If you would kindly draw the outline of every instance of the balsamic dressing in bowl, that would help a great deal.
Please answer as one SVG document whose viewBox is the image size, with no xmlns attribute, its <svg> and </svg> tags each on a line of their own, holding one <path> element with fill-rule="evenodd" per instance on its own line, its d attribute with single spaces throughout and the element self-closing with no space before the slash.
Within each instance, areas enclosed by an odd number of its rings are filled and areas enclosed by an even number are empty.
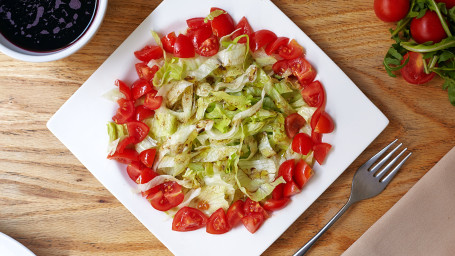
<svg viewBox="0 0 455 256">
<path fill-rule="evenodd" d="M 79 39 L 89 27 L 95 15 L 97 6 L 97 0 L 50 0 L 46 1 L 38 0 L 0 0 L 0 33 L 9 41 L 15 45 L 26 50 L 38 52 L 48 52 L 58 50 L 67 47 Z"/>
</svg>

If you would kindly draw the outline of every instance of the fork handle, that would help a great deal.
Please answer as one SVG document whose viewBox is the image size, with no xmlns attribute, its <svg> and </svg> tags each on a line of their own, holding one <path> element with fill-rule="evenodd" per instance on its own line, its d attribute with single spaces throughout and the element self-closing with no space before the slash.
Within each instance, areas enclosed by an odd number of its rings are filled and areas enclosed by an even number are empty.
<svg viewBox="0 0 455 256">
<path fill-rule="evenodd" d="M 337 213 L 317 234 L 311 239 L 301 248 L 292 256 L 301 256 L 307 253 L 309 250 L 324 233 L 338 220 L 353 203 L 350 199 Z"/>
</svg>

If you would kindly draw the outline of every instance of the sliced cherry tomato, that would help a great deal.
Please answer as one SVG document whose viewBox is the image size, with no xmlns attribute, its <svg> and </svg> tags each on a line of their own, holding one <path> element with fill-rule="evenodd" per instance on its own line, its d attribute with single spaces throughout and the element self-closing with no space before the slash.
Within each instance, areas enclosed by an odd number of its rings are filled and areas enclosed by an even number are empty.
<svg viewBox="0 0 455 256">
<path fill-rule="evenodd" d="M 196 230 L 205 226 L 207 222 L 207 216 L 202 212 L 201 211 L 194 208 L 188 207 L 183 207 L 178 211 L 174 217 L 172 225 L 172 230 L 177 231 L 191 231 Z"/>
<path fill-rule="evenodd" d="M 156 149 L 155 148 L 151 148 L 143 151 L 139 154 L 139 158 L 144 165 L 149 168 L 152 168 L 154 163 L 156 153 Z"/>
<path fill-rule="evenodd" d="M 134 144 L 136 142 L 136 138 L 131 136 L 127 136 L 129 137 L 125 138 L 119 142 L 117 146 L 116 151 L 120 153 L 123 153 L 126 148 L 130 145 Z"/>
<path fill-rule="evenodd" d="M 151 110 L 147 108 L 142 105 L 140 105 L 136 107 L 136 121 L 142 121 L 150 117 L 154 116 L 154 110 Z"/>
<path fill-rule="evenodd" d="M 273 32 L 269 30 L 259 30 L 253 33 L 250 43 L 250 47 L 253 52 L 254 52 L 263 47 L 267 47 L 270 43 L 274 42 L 277 38 L 276 34 Z"/>
<path fill-rule="evenodd" d="M 293 174 L 294 172 L 295 160 L 293 159 L 289 159 L 281 164 L 279 168 L 279 176 L 282 176 L 285 181 L 287 182 L 292 181 Z"/>
<path fill-rule="evenodd" d="M 174 45 L 176 41 L 177 37 L 176 38 L 175 32 L 172 32 L 167 35 L 162 37 L 161 40 L 164 50 L 169 53 L 174 53 Z"/>
<path fill-rule="evenodd" d="M 294 178 L 295 182 L 299 189 L 302 189 L 309 179 L 313 174 L 314 173 L 311 167 L 302 159 L 300 159 L 296 165 L 294 174 Z"/>
<path fill-rule="evenodd" d="M 383 21 L 388 22 L 395 22 L 400 20 L 404 18 L 407 14 L 410 7 L 410 1 L 408 0 L 374 0 L 374 10 L 376 14 L 377 17 Z"/>
<path fill-rule="evenodd" d="M 446 5 L 446 7 L 448 10 L 454 7 L 455 5 L 455 0 L 436 0 L 436 2 L 441 3 L 445 3 Z"/>
<path fill-rule="evenodd" d="M 289 65 L 287 60 L 279 60 L 273 64 L 272 68 L 274 72 L 275 73 L 281 76 L 282 75 L 289 69 Z"/>
<path fill-rule="evenodd" d="M 278 50 L 278 55 L 285 59 L 293 59 L 299 57 L 303 54 L 303 47 L 298 44 L 296 40 L 292 39 L 287 45 L 281 46 Z"/>
<path fill-rule="evenodd" d="M 296 194 L 300 193 L 300 190 L 296 183 L 294 181 L 290 181 L 285 184 L 283 191 L 283 196 L 286 197 L 290 197 Z"/>
<path fill-rule="evenodd" d="M 245 216 L 251 215 L 252 214 L 257 213 L 261 214 L 266 218 L 268 217 L 268 213 L 265 210 L 260 204 L 259 202 L 254 201 L 249 198 L 248 197 L 244 203 L 244 212 Z"/>
<path fill-rule="evenodd" d="M 205 26 L 209 26 L 209 24 L 204 22 L 205 18 L 203 17 L 195 17 L 197 18 L 192 18 L 185 21 L 190 29 L 197 29 Z"/>
<path fill-rule="evenodd" d="M 134 115 L 135 110 L 133 101 L 129 100 L 126 100 L 122 98 L 117 101 L 119 105 L 119 107 L 117 110 L 116 114 L 112 118 L 115 123 L 119 124 L 123 124 L 131 120 Z"/>
<path fill-rule="evenodd" d="M 225 11 L 219 8 L 214 7 L 212 8 L 211 8 L 210 12 L 212 12 L 216 10 L 220 10 L 224 11 L 224 13 L 214 18 L 211 23 L 212 30 L 215 36 L 216 36 L 220 38 L 233 32 L 234 30 L 234 24 L 233 20 L 229 14 Z"/>
<path fill-rule="evenodd" d="M 331 133 L 334 129 L 334 123 L 332 119 L 329 114 L 324 111 L 325 112 L 321 112 L 321 114 L 314 129 L 315 132 L 320 133 Z"/>
<path fill-rule="evenodd" d="M 231 35 L 231 39 L 233 40 L 239 36 L 244 35 L 248 35 L 250 38 L 253 33 L 254 32 L 247 20 L 246 17 L 242 17 L 241 19 L 235 28 L 235 32 Z M 239 39 L 238 43 L 246 43 L 247 41 L 245 37 Z"/>
<path fill-rule="evenodd" d="M 279 199 L 275 199 L 271 198 L 264 202 L 264 206 L 263 204 L 264 209 L 268 210 L 269 211 L 273 211 L 278 210 L 283 208 L 290 202 L 290 198 L 287 198 L 286 197 Z"/>
<path fill-rule="evenodd" d="M 225 212 L 223 208 L 220 208 L 211 215 L 207 221 L 206 232 L 212 234 L 223 234 L 229 231 L 231 229 L 230 228 Z"/>
<path fill-rule="evenodd" d="M 326 157 L 332 146 L 330 144 L 326 143 L 320 143 L 313 146 L 314 154 L 314 156 L 317 162 L 322 165 L 325 160 Z"/>
<path fill-rule="evenodd" d="M 298 133 L 298 134 L 294 136 L 292 143 L 292 148 L 294 152 L 304 155 L 306 155 L 309 153 L 313 146 L 313 142 L 311 138 L 308 134 L 304 133 Z"/>
<path fill-rule="evenodd" d="M 159 59 L 163 57 L 163 52 L 160 46 L 148 46 L 150 45 L 146 46 L 140 50 L 139 51 L 135 51 L 134 54 L 136 57 L 138 59 L 145 62 L 148 62 L 153 59 Z"/>
<path fill-rule="evenodd" d="M 134 100 L 136 100 L 146 94 L 154 90 L 152 86 L 150 84 L 148 80 L 141 79 L 137 79 L 133 84 L 131 90 L 132 95 Z"/>
<path fill-rule="evenodd" d="M 118 152 L 116 152 L 113 154 L 108 156 L 107 158 L 111 160 L 115 160 L 119 162 L 119 163 L 128 164 L 129 164 L 134 161 L 138 161 L 138 155 L 136 151 L 132 149 L 124 149 L 122 153 Z"/>
<path fill-rule="evenodd" d="M 218 52 L 219 48 L 219 40 L 215 37 L 217 36 L 212 35 L 201 44 L 196 50 L 197 53 L 202 56 L 209 57 L 214 55 Z"/>
<path fill-rule="evenodd" d="M 126 100 L 130 100 L 132 99 L 131 90 L 129 86 L 125 83 L 122 81 L 117 79 L 115 82 L 115 85 L 118 86 L 120 92 L 124 95 Z"/>
<path fill-rule="evenodd" d="M 289 38 L 285 37 L 278 37 L 276 40 L 268 44 L 266 48 L 265 49 L 266 54 L 270 55 L 277 52 L 278 49 L 282 46 L 284 46 L 288 44 L 289 42 Z"/>
<path fill-rule="evenodd" d="M 283 198 L 283 191 L 285 184 L 283 183 L 279 184 L 278 184 L 272 192 L 272 199 L 278 200 L 279 199 Z"/>
<path fill-rule="evenodd" d="M 253 213 L 251 214 L 246 216 L 242 218 L 242 222 L 243 224 L 250 233 L 255 233 L 260 227 L 264 222 L 265 220 L 265 216 L 259 213 Z"/>
<path fill-rule="evenodd" d="M 136 71 L 140 79 L 142 79 L 150 82 L 152 81 L 155 74 L 159 69 L 159 66 L 155 65 L 151 68 L 145 63 L 143 62 L 141 63 L 136 63 L 135 65 Z"/>
<path fill-rule="evenodd" d="M 306 103 L 312 107 L 320 107 L 324 104 L 325 100 L 325 93 L 322 84 L 318 81 L 316 80 L 307 85 L 306 84 L 302 90 L 301 89 L 301 94 Z"/>
<path fill-rule="evenodd" d="M 415 84 L 423 84 L 433 79 L 435 73 L 426 74 L 424 70 L 423 61 L 423 56 L 421 53 L 413 52 L 409 52 L 404 55 L 402 62 L 402 65 L 408 57 L 409 59 L 408 63 L 400 70 L 402 76 L 408 83 Z"/>
<path fill-rule="evenodd" d="M 438 43 L 443 39 L 447 37 L 447 35 L 436 12 L 427 10 L 424 16 L 420 18 L 413 18 L 411 22 L 410 29 L 411 34 L 413 39 L 418 43 L 422 44 L 430 41 L 434 43 Z"/>
<path fill-rule="evenodd" d="M 189 37 L 185 36 L 187 35 L 180 34 L 177 38 L 174 44 L 174 54 L 176 57 L 183 58 L 191 58 L 195 56 L 195 51 L 192 43 Z"/>
<path fill-rule="evenodd" d="M 145 124 L 141 122 L 137 121 L 132 121 L 127 123 L 126 123 L 129 136 L 135 138 L 135 142 L 133 143 L 138 143 L 145 139 L 149 132 L 150 128 Z"/>
<path fill-rule="evenodd" d="M 244 213 L 244 203 L 242 200 L 238 200 L 232 204 L 231 205 L 228 210 L 226 216 L 227 214 L 227 219 L 228 223 L 231 228 L 234 227 L 240 223 L 245 214 Z"/>
<path fill-rule="evenodd" d="M 312 140 L 314 145 L 320 143 L 322 140 L 322 134 L 318 133 L 313 130 L 312 129 L 311 136 Z"/>
<path fill-rule="evenodd" d="M 139 184 L 144 184 L 148 182 L 157 176 L 158 174 L 153 171 L 152 169 L 148 168 L 145 166 L 140 162 L 133 162 L 127 166 L 127 172 L 130 178 L 134 181 Z"/>
<path fill-rule="evenodd" d="M 319 107 L 313 114 L 310 120 L 310 125 L 313 130 L 314 130 L 321 114 L 324 110 L 324 108 L 323 107 Z"/>
<path fill-rule="evenodd" d="M 190 39 L 195 49 L 198 49 L 206 39 L 210 38 L 213 34 L 211 28 L 209 27 L 200 27 L 202 28 L 194 29 L 188 29 L 187 34 L 187 35 Z"/>
<path fill-rule="evenodd" d="M 289 61 L 288 63 L 293 75 L 296 76 L 302 86 L 304 86 L 312 82 L 316 76 L 317 74 L 313 67 L 311 65 L 306 59 L 302 57 L 298 57 L 298 58 L 290 60 Z"/>
<path fill-rule="evenodd" d="M 288 115 L 285 120 L 285 130 L 288 137 L 292 139 L 300 130 L 306 123 L 305 119 L 299 114 L 298 113 L 294 113 L 289 115 Z"/>
<path fill-rule="evenodd" d="M 156 193 L 150 194 L 147 198 L 155 209 L 162 211 L 166 211 L 172 208 L 178 206 L 182 202 L 184 198 L 184 194 L 181 186 L 177 183 L 173 181 L 169 181 L 158 185 L 159 189 Z"/>
<path fill-rule="evenodd" d="M 154 96 L 157 94 L 153 94 L 149 93 L 148 95 L 147 93 L 144 103 L 144 107 L 145 107 L 151 110 L 155 110 L 157 109 L 161 106 L 163 98 L 161 97 L 163 96 Z"/>
</svg>

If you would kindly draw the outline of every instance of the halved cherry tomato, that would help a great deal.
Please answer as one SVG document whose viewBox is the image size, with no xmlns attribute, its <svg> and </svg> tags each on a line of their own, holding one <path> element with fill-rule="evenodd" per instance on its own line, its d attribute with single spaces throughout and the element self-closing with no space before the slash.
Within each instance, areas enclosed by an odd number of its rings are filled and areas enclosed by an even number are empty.
<svg viewBox="0 0 455 256">
<path fill-rule="evenodd" d="M 136 57 L 138 59 L 145 62 L 148 62 L 153 59 L 159 59 L 163 57 L 163 52 L 160 46 L 152 46 L 148 45 L 138 51 L 135 51 L 134 54 Z"/>
<path fill-rule="evenodd" d="M 117 101 L 119 105 L 119 107 L 117 110 L 116 114 L 112 118 L 115 123 L 119 124 L 123 124 L 131 120 L 134 115 L 134 103 L 130 100 L 126 100 L 122 98 Z"/>
<path fill-rule="evenodd" d="M 283 196 L 286 197 L 290 197 L 296 194 L 300 193 L 300 190 L 296 183 L 294 181 L 290 181 L 285 184 L 283 191 Z"/>
<path fill-rule="evenodd" d="M 305 119 L 299 114 L 298 113 L 294 113 L 289 115 L 285 118 L 285 130 L 288 137 L 292 139 L 300 130 L 306 123 Z"/>
<path fill-rule="evenodd" d="M 295 182 L 299 189 L 302 189 L 309 179 L 313 174 L 314 173 L 311 167 L 302 159 L 300 159 L 296 165 L 294 174 L 294 178 Z"/>
<path fill-rule="evenodd" d="M 283 208 L 290 202 L 290 198 L 287 198 L 286 197 L 279 199 L 275 199 L 271 198 L 265 201 L 263 205 L 264 209 L 268 210 L 269 211 L 273 211 L 278 210 Z"/>
<path fill-rule="evenodd" d="M 227 219 L 228 223 L 231 228 L 234 227 L 240 223 L 242 218 L 244 217 L 244 203 L 242 200 L 238 200 L 232 204 L 231 205 L 228 210 L 226 216 L 227 214 Z"/>
<path fill-rule="evenodd" d="M 244 35 L 248 35 L 250 38 L 253 32 L 254 32 L 247 20 L 246 17 L 242 17 L 238 24 L 237 25 L 234 30 L 237 30 L 231 35 L 231 39 L 233 40 L 239 36 Z M 246 43 L 247 41 L 245 37 L 239 39 L 238 43 Z"/>
<path fill-rule="evenodd" d="M 174 45 L 177 38 L 175 34 L 175 32 L 172 32 L 167 35 L 162 37 L 161 40 L 164 50 L 169 53 L 174 53 Z"/>
<path fill-rule="evenodd" d="M 279 168 L 279 176 L 282 176 L 285 181 L 287 182 L 292 181 L 293 174 L 294 172 L 295 160 L 293 159 L 289 159 L 281 164 Z"/>
<path fill-rule="evenodd" d="M 330 144 L 326 143 L 320 143 L 313 146 L 314 153 L 314 157 L 318 163 L 322 165 L 328 153 L 332 146 Z"/>
<path fill-rule="evenodd" d="M 215 36 L 219 37 L 220 38 L 233 32 L 234 30 L 234 23 L 230 15 L 225 11 L 219 8 L 215 7 L 211 8 L 210 12 L 212 12 L 216 10 L 220 10 L 224 11 L 224 13 L 214 18 L 211 23 L 212 30 Z"/>
<path fill-rule="evenodd" d="M 260 227 L 264 222 L 265 220 L 265 216 L 259 213 L 253 213 L 251 214 L 246 216 L 242 218 L 242 222 L 243 224 L 250 233 L 255 233 Z"/>
<path fill-rule="evenodd" d="M 254 201 L 249 198 L 248 197 L 244 203 L 244 212 L 245 216 L 251 215 L 252 214 L 257 213 L 261 214 L 266 218 L 268 217 L 268 213 L 265 210 L 260 204 L 259 202 Z"/>
<path fill-rule="evenodd" d="M 324 110 L 324 109 L 323 105 L 322 107 L 317 108 L 315 112 L 313 114 L 310 120 L 310 125 L 313 130 L 314 130 L 321 114 Z"/>
<path fill-rule="evenodd" d="M 322 134 L 318 133 L 313 130 L 312 129 L 311 136 L 312 140 L 314 145 L 320 143 L 322 140 Z"/>
<path fill-rule="evenodd" d="M 279 184 L 278 184 L 272 192 L 272 199 L 278 200 L 279 199 L 283 198 L 283 191 L 285 184 L 283 183 Z"/>
<path fill-rule="evenodd" d="M 144 165 L 149 168 L 152 168 L 154 163 L 156 153 L 156 149 L 155 148 L 151 148 L 143 151 L 139 154 L 139 158 Z"/>
<path fill-rule="evenodd" d="M 134 161 L 138 161 L 138 155 L 136 151 L 137 150 L 129 149 L 124 149 L 122 153 L 118 152 L 116 152 L 113 154 L 108 156 L 107 158 L 111 160 L 115 160 L 119 162 L 119 163 L 128 164 L 129 164 Z"/>
<path fill-rule="evenodd" d="M 171 181 L 158 185 L 158 190 L 156 193 L 150 194 L 147 198 L 155 209 L 162 211 L 166 211 L 178 205 L 182 202 L 184 198 L 184 194 L 181 187 L 178 183 Z"/>
<path fill-rule="evenodd" d="M 296 40 L 292 39 L 287 45 L 281 46 L 278 50 L 278 55 L 285 59 L 293 59 L 299 57 L 303 54 L 303 47 L 298 44 Z"/>
<path fill-rule="evenodd" d="M 423 56 L 421 53 L 413 52 L 408 52 L 403 56 L 402 64 L 409 58 L 408 62 L 400 71 L 402 76 L 408 83 L 415 84 L 423 84 L 433 79 L 435 73 L 426 74 L 424 70 L 423 61 Z"/>
<path fill-rule="evenodd" d="M 276 40 L 268 44 L 266 48 L 265 49 L 266 54 L 270 55 L 277 52 L 276 51 L 282 46 L 284 46 L 288 44 L 289 42 L 289 38 L 285 37 L 278 37 Z"/>
<path fill-rule="evenodd" d="M 127 123 L 126 123 L 129 136 L 135 138 L 135 142 L 133 143 L 138 143 L 142 141 L 148 135 L 150 128 L 145 124 L 141 122 L 137 121 L 132 121 Z"/>
<path fill-rule="evenodd" d="M 190 29 L 197 29 L 204 26 L 208 26 L 209 24 L 204 22 L 205 17 L 195 17 L 197 18 L 192 18 L 185 21 Z"/>
<path fill-rule="evenodd" d="M 206 232 L 212 234 L 222 234 L 228 232 L 230 229 L 230 227 L 226 217 L 226 215 L 223 208 L 220 208 L 211 215 L 207 221 Z"/>
<path fill-rule="evenodd" d="M 126 100 L 130 100 L 132 99 L 131 90 L 129 86 L 121 80 L 117 79 L 115 82 L 115 85 L 118 86 L 120 92 L 124 95 Z"/>
<path fill-rule="evenodd" d="M 279 60 L 273 64 L 272 68 L 274 72 L 275 73 L 281 76 L 282 75 L 289 69 L 289 65 L 287 60 Z"/>
<path fill-rule="evenodd" d="M 136 63 L 135 65 L 136 71 L 140 79 L 143 79 L 150 82 L 152 81 L 155 74 L 159 69 L 159 66 L 155 65 L 154 66 L 150 68 L 146 63 L 142 62 L 143 63 Z"/>
<path fill-rule="evenodd" d="M 147 93 L 144 103 L 144 107 L 145 107 L 151 110 L 155 110 L 159 108 L 161 106 L 163 98 L 161 97 L 163 96 L 156 96 L 153 94 L 149 93 L 148 95 Z"/>
<path fill-rule="evenodd" d="M 250 41 L 250 47 L 253 52 L 254 52 L 263 47 L 267 47 L 270 43 L 274 42 L 277 38 L 276 34 L 273 32 L 269 30 L 259 30 L 255 32 L 254 33 Z"/>
<path fill-rule="evenodd" d="M 151 110 L 147 108 L 142 105 L 140 105 L 136 107 L 136 121 L 142 121 L 154 115 L 154 110 Z"/>
<path fill-rule="evenodd" d="M 209 38 L 213 35 L 212 31 L 210 27 L 205 26 L 197 29 L 188 29 L 187 34 L 187 35 L 190 39 L 195 49 L 199 48 L 205 40 Z"/>
<path fill-rule="evenodd" d="M 192 43 L 189 37 L 185 36 L 187 35 L 180 34 L 177 38 L 174 44 L 174 54 L 176 57 L 183 58 L 191 58 L 195 56 L 195 51 Z"/>
<path fill-rule="evenodd" d="M 150 84 L 148 80 L 142 79 L 137 79 L 132 85 L 131 91 L 133 99 L 136 100 L 146 94 L 154 90 L 152 86 Z"/>
<path fill-rule="evenodd" d="M 207 216 L 202 212 L 201 211 L 194 208 L 188 207 L 183 207 L 178 211 L 174 217 L 172 225 L 172 230 L 177 231 L 191 231 L 196 230 L 205 226 L 207 222 Z"/>
<path fill-rule="evenodd" d="M 306 155 L 309 153 L 313 146 L 313 142 L 311 138 L 308 134 L 304 133 L 298 133 L 298 134 L 294 136 L 292 143 L 292 148 L 294 152 L 304 155 Z"/>
<path fill-rule="evenodd" d="M 138 162 L 133 162 L 127 166 L 127 172 L 130 178 L 134 181 L 139 184 L 144 184 L 148 182 L 157 176 L 158 174 L 156 173 L 151 169 L 143 165 L 142 163 Z"/>
<path fill-rule="evenodd" d="M 304 86 L 312 82 L 316 76 L 317 74 L 313 67 L 311 65 L 306 59 L 302 57 L 298 57 L 298 58 L 290 60 L 289 60 L 288 64 L 291 70 L 293 75 L 296 76 L 302 86 Z"/>
<path fill-rule="evenodd" d="M 212 35 L 203 42 L 196 50 L 197 53 L 202 56 L 209 57 L 214 55 L 218 52 L 219 48 L 219 40 L 215 37 L 217 36 Z"/>
<path fill-rule="evenodd" d="M 307 85 L 306 84 L 302 90 L 301 89 L 301 94 L 306 103 L 312 107 L 320 107 L 324 104 L 325 100 L 325 93 L 322 84 L 318 81 L 316 80 Z"/>
<path fill-rule="evenodd" d="M 134 144 L 136 142 L 136 138 L 131 136 L 128 136 L 120 141 L 117 146 L 116 151 L 120 153 L 123 153 L 126 148 L 130 145 Z"/>
<path fill-rule="evenodd" d="M 443 39 L 447 37 L 447 35 L 436 12 L 427 10 L 424 16 L 420 18 L 413 18 L 410 26 L 410 30 L 412 37 L 417 43 L 422 44 L 430 41 L 434 43 L 438 43 Z"/>
<path fill-rule="evenodd" d="M 322 111 L 320 116 L 314 129 L 315 132 L 320 133 L 331 133 L 334 129 L 334 123 L 332 119 L 329 114 L 324 111 Z"/>
</svg>

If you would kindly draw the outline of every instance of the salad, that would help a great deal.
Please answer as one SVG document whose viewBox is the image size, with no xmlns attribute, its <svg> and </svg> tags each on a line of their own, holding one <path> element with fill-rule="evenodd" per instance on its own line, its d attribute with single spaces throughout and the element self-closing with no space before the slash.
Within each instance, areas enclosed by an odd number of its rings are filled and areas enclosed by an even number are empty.
<svg viewBox="0 0 455 256">
<path fill-rule="evenodd" d="M 314 172 L 312 168 L 314 161 L 322 164 L 331 148 L 330 144 L 322 142 L 322 135 L 334 131 L 334 121 L 325 111 L 325 93 L 322 84 L 315 79 L 317 72 L 304 57 L 304 50 L 296 40 L 277 36 L 273 31 L 265 30 L 253 31 L 245 16 L 236 24 L 227 12 L 218 8 L 212 8 L 208 16 L 188 19 L 186 31 L 178 35 L 174 32 L 161 36 L 152 31 L 155 44 L 147 46 L 133 53 L 139 61 L 135 66 L 139 78 L 131 86 L 120 80 L 115 81 L 116 88 L 105 95 L 119 104 L 112 121 L 107 124 L 109 139 L 108 159 L 112 159 L 126 165 L 126 170 L 130 178 L 137 183 L 138 189 L 156 210 L 163 211 L 173 216 L 172 229 L 176 231 L 190 231 L 205 227 L 207 232 L 213 234 L 223 234 L 241 223 L 253 234 L 273 212 L 286 206 L 294 195 L 301 191 Z"/>
</svg>

